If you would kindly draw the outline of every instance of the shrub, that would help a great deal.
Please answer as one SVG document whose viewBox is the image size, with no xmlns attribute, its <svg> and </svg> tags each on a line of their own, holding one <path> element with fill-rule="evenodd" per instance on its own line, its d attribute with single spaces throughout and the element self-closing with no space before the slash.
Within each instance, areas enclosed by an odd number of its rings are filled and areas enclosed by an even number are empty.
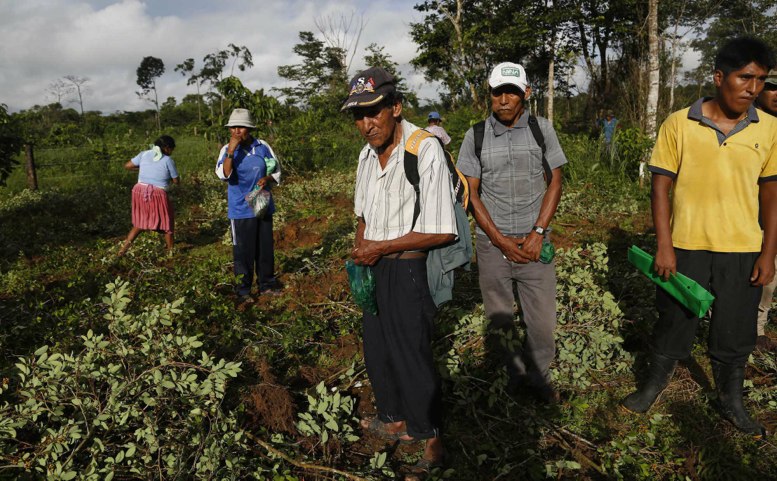
<svg viewBox="0 0 777 481">
<path fill-rule="evenodd" d="M 558 355 L 554 375 L 562 382 L 578 387 L 586 387 L 591 384 L 592 374 L 599 371 L 609 376 L 615 373 L 626 371 L 631 364 L 631 356 L 622 347 L 623 340 L 618 333 L 624 316 L 612 294 L 606 290 L 608 270 L 607 246 L 597 243 L 586 247 L 559 251 L 557 258 L 558 291 L 557 298 L 558 326 L 556 333 Z"/>
<path fill-rule="evenodd" d="M 181 311 L 182 299 L 132 314 L 127 309 L 130 303 L 129 283 L 118 280 L 107 286 L 108 296 L 103 299 L 106 309 L 107 333 L 99 334 L 89 331 L 81 337 L 83 349 L 77 353 L 50 352 L 47 345 L 17 363 L 18 388 L 0 408 L 0 469 L 17 469 L 52 479 L 110 479 L 114 477 L 210 479 L 214 476 L 239 477 L 248 470 L 250 456 L 234 415 L 221 409 L 228 380 L 240 372 L 240 364 L 212 358 L 202 350 L 197 336 L 188 336 L 173 323 Z M 4 380 L 0 390 L 8 395 L 12 384 Z"/>
</svg>

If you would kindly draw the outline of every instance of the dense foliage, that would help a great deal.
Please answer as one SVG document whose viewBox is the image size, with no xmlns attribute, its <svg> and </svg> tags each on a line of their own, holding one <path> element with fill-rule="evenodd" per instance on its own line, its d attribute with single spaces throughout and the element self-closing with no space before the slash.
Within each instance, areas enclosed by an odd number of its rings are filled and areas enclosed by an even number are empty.
<svg viewBox="0 0 777 481">
<path fill-rule="evenodd" d="M 65 109 L 57 102 L 10 115 L 0 104 L 0 185 L 0 281 L 0 479 L 270 479 L 274 481 L 390 479 L 421 456 L 419 446 L 390 445 L 362 431 L 357 420 L 375 409 L 361 354 L 360 312 L 350 299 L 344 268 L 356 233 L 352 205 L 356 158 L 364 144 L 348 115 L 339 112 L 349 74 L 346 60 L 357 54 L 305 30 L 294 48 L 300 62 L 279 67 L 279 74 L 294 85 L 271 92 L 248 89 L 235 74 L 254 65 L 249 48 L 233 44 L 204 56 L 200 66 L 190 57 L 175 67 L 197 91 L 182 98 L 155 99 L 155 82 L 165 65 L 149 56 L 136 71 L 142 92 L 154 95 L 155 110 L 106 114 Z M 448 467 L 430 474 L 429 479 L 742 480 L 777 478 L 777 451 L 771 439 L 758 444 L 723 422 L 714 408 L 704 348 L 707 320 L 693 352 L 651 413 L 640 417 L 618 411 L 618 400 L 633 387 L 655 318 L 653 286 L 625 261 L 629 244 L 653 250 L 646 181 L 638 176 L 654 142 L 643 131 L 644 2 L 486 0 L 427 0 L 415 6 L 424 18 L 410 26 L 419 48 L 414 65 L 445 87 L 440 104 L 420 106 L 414 92 L 407 91 L 403 117 L 422 127 L 430 110 L 442 111 L 454 158 L 468 129 L 488 114 L 485 81 L 491 64 L 506 59 L 525 62 L 538 98 L 549 92 L 546 73 L 551 64 L 556 70 L 555 124 L 567 158 L 561 202 L 552 226 L 557 252 L 557 355 L 550 373 L 564 395 L 562 404 L 548 408 L 525 393 L 507 392 L 507 374 L 484 340 L 488 331 L 476 271 L 457 273 L 454 297 L 438 314 L 433 348 L 442 383 Z M 257 136 L 269 141 L 281 160 L 285 179 L 274 191 L 278 208 L 274 218 L 277 269 L 285 289 L 278 295 L 243 301 L 232 294 L 231 242 L 224 184 L 212 174 L 215 157 L 229 134 L 223 126 L 232 108 L 249 108 L 257 121 Z M 168 257 L 156 236 L 143 235 L 126 257 L 115 257 L 130 224 L 129 192 L 136 179 L 121 166 L 158 136 L 160 130 L 176 137 L 175 159 L 183 182 L 169 191 L 176 209 L 176 251 Z M 749 2 L 746 27 L 728 18 L 741 3 L 710 2 L 661 2 L 660 29 L 697 27 L 709 16 L 713 33 L 699 49 L 755 26 L 764 27 L 775 1 Z M 758 351 L 749 359 L 747 407 L 768 424 L 777 423 L 777 357 Z M 15 168 L 23 142 L 34 146 L 40 190 L 25 190 L 25 171 Z M 607 147 L 595 127 L 596 110 L 614 106 L 623 123 Z M 378 43 L 365 48 L 365 62 L 391 70 L 408 91 L 396 64 Z M 571 84 L 570 68 L 578 55 L 584 59 L 591 80 L 587 93 Z M 677 89 L 675 106 L 699 97 L 706 87 L 703 80 Z M 501 342 L 516 343 L 525 335 L 519 323 Z M 68 76 L 80 102 L 85 78 Z M 530 107 L 541 115 L 544 103 L 531 100 Z M 64 95 L 75 92 L 53 84 Z"/>
<path fill-rule="evenodd" d="M 359 313 L 349 299 L 343 266 L 353 241 L 354 225 L 350 210 L 354 169 L 291 173 L 277 190 L 277 262 L 285 288 L 281 296 L 241 305 L 231 294 L 231 260 L 224 188 L 211 171 L 217 143 L 179 136 L 176 157 L 184 182 L 173 191 L 177 212 L 177 252 L 171 259 L 161 255 L 164 248 L 155 236 L 142 236 L 125 259 L 114 256 L 129 225 L 129 195 L 133 174 L 104 175 L 106 165 L 120 166 L 120 157 L 98 168 L 88 149 L 77 149 L 87 167 L 68 178 L 40 177 L 45 188 L 37 192 L 22 191 L 16 171 L 0 196 L 0 223 L 17 227 L 2 230 L 4 248 L 0 253 L 0 300 L 3 316 L 0 375 L 0 479 L 106 479 L 159 479 L 217 477 L 237 479 L 384 479 L 421 455 L 416 447 L 394 448 L 361 433 L 355 418 L 371 411 L 371 395 L 359 350 Z M 558 244 L 558 355 L 552 372 L 566 399 L 557 409 L 544 408 L 527 396 L 506 394 L 506 374 L 489 355 L 483 336 L 487 328 L 475 272 L 458 274 L 454 300 L 440 311 L 434 348 L 443 383 L 448 450 L 455 455 L 448 470 L 436 473 L 436 479 L 686 479 L 751 479 L 756 474 L 777 475 L 773 446 L 758 446 L 765 455 L 753 456 L 754 443 L 724 424 L 695 384 L 706 382 L 692 369 L 682 370 L 652 415 L 641 417 L 619 413 L 614 406 L 633 384 L 631 368 L 654 318 L 651 285 L 625 263 L 625 248 L 633 242 L 650 250 L 653 238 L 647 228 L 646 194 L 617 164 L 609 162 L 599 142 L 579 136 L 560 137 L 569 159 L 561 208 L 553 231 Z M 773 384 L 777 363 L 772 355 L 756 353 L 747 404 L 766 421 L 777 406 Z M 477 113 L 451 118 L 459 138 Z M 696 358 L 704 365 L 703 340 L 697 346 Z M 140 142 L 124 146 L 129 150 L 145 146 Z"/>
<path fill-rule="evenodd" d="M 6 106 L 0 103 L 0 186 L 3 186 L 14 165 L 18 163 L 15 157 L 21 149 L 21 137 L 15 124 L 12 118 L 8 115 Z"/>
</svg>

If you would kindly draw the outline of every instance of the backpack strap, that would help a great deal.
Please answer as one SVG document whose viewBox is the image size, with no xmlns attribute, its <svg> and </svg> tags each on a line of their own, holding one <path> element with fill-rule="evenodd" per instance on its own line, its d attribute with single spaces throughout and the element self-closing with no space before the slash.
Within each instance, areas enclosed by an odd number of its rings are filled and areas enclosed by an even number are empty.
<svg viewBox="0 0 777 481">
<path fill-rule="evenodd" d="M 479 161 L 481 161 L 481 155 L 484 137 L 485 127 L 485 119 L 473 125 L 474 143 L 475 153 Z"/>
<path fill-rule="evenodd" d="M 546 151 L 546 146 L 543 133 L 540 128 L 536 117 L 530 114 L 528 118 L 528 125 L 536 142 L 540 147 L 542 151 L 542 164 L 546 182 L 549 186 L 551 182 L 553 174 L 545 155 Z M 474 143 L 475 153 L 479 161 L 482 161 L 481 157 L 485 128 L 485 121 L 481 121 L 473 125 Z"/>
<path fill-rule="evenodd" d="M 413 218 L 411 229 L 413 229 L 420 213 L 420 176 L 418 170 L 418 155 L 421 142 L 426 138 L 435 136 L 422 128 L 413 132 L 408 139 L 405 145 L 404 160 L 404 166 L 405 176 L 412 186 L 415 192 L 415 200 Z"/>
<path fill-rule="evenodd" d="M 553 176 L 552 171 L 546 158 L 546 146 L 543 133 L 542 132 L 536 117 L 530 114 L 528 120 L 528 124 L 535 140 L 540 147 L 542 152 L 542 166 L 545 174 L 545 178 L 547 185 L 550 185 Z"/>
</svg>

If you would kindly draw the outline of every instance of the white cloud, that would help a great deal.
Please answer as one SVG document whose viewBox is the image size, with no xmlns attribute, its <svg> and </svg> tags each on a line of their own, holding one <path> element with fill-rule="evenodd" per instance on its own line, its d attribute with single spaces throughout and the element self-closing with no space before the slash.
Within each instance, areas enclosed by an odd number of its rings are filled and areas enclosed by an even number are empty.
<svg viewBox="0 0 777 481">
<path fill-rule="evenodd" d="M 158 82 L 160 100 L 174 95 L 178 100 L 195 90 L 173 68 L 187 58 L 194 58 L 198 70 L 206 54 L 226 48 L 229 43 L 247 46 L 253 55 L 255 67 L 238 75 L 247 87 L 254 89 L 281 86 L 284 81 L 277 76 L 277 66 L 299 61 L 292 51 L 301 30 L 317 31 L 314 21 L 316 17 L 346 15 L 363 13 L 367 22 L 352 69 L 363 67 L 364 47 L 375 41 L 397 62 L 412 88 L 421 89 L 421 97 L 436 97 L 435 87 L 424 82 L 422 75 L 413 72 L 409 62 L 416 54 L 417 47 L 409 37 L 409 23 L 423 18 L 412 7 L 416 1 L 406 0 L 378 5 L 361 0 L 266 0 L 262 1 L 154 0 L 93 1 L 81 0 L 26 0 L 0 2 L 0 102 L 7 104 L 13 112 L 53 101 L 46 91 L 49 84 L 62 76 L 70 74 L 89 78 L 89 90 L 84 99 L 85 109 L 106 111 L 147 109 L 151 104 L 138 98 L 135 72 L 143 57 L 150 55 L 161 58 L 166 65 L 166 73 Z"/>
</svg>

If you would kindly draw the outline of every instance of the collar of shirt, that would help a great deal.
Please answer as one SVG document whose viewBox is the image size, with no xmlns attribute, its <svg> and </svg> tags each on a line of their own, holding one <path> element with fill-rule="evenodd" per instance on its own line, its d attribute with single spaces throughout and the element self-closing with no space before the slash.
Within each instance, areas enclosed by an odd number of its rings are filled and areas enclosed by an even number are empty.
<svg viewBox="0 0 777 481">
<path fill-rule="evenodd" d="M 517 128 L 524 128 L 528 127 L 528 122 L 529 114 L 528 110 L 524 110 L 513 127 L 508 127 L 501 123 L 496 117 L 493 113 L 488 118 L 495 136 L 499 136 L 505 133 L 510 130 Z"/>
<path fill-rule="evenodd" d="M 247 155 L 255 155 L 255 151 L 261 144 L 258 139 L 252 137 L 252 141 L 248 148 L 244 147 L 240 144 L 236 147 L 234 154 L 236 156 L 241 152 Z"/>
<path fill-rule="evenodd" d="M 402 136 L 400 143 L 396 145 L 391 153 L 384 169 L 381 169 L 379 165 L 377 166 L 376 173 L 376 177 L 378 178 L 382 177 L 393 170 L 399 162 L 403 162 L 404 158 L 405 145 L 410 135 L 418 128 L 404 119 L 401 120 Z M 379 162 L 377 151 L 371 145 L 367 144 L 366 156 L 370 161 Z"/>
<path fill-rule="evenodd" d="M 728 138 L 741 131 L 751 123 L 756 122 L 760 122 L 756 108 L 751 104 L 747 111 L 747 115 L 737 123 L 737 124 L 726 136 L 720 129 L 710 118 L 703 116 L 702 105 L 703 103 L 712 99 L 714 97 L 704 97 L 697 100 L 690 108 L 688 114 L 688 118 L 692 120 L 698 121 L 707 126 L 715 130 L 720 145 Z"/>
</svg>

